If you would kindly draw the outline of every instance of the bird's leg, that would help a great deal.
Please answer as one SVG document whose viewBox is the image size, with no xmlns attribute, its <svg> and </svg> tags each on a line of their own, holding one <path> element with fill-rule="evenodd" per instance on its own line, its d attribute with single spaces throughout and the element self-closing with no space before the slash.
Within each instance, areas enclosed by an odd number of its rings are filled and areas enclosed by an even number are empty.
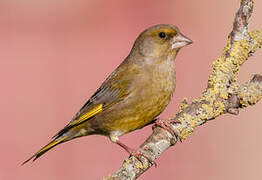
<svg viewBox="0 0 262 180">
<path fill-rule="evenodd" d="M 155 125 L 154 123 L 153 128 L 157 127 L 157 126 L 162 128 L 166 130 L 172 134 L 172 135 L 177 137 L 178 139 L 180 134 L 179 133 L 179 132 L 174 130 L 171 123 L 180 123 L 180 121 L 174 120 L 172 120 L 158 119 L 155 121 Z"/>
<path fill-rule="evenodd" d="M 143 163 L 142 158 L 143 157 L 147 159 L 151 164 L 157 166 L 157 164 L 153 160 L 140 150 L 141 149 L 136 150 L 132 148 L 131 148 L 123 143 L 118 139 L 119 138 L 113 135 L 110 135 L 110 138 L 112 142 L 117 144 L 121 147 L 132 156 L 133 156 L 142 163 Z"/>
</svg>

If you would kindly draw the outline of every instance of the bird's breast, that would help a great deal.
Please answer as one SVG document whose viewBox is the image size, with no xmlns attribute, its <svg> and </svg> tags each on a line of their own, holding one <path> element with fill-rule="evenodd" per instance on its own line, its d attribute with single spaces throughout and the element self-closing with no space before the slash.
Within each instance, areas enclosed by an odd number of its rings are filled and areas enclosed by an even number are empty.
<svg viewBox="0 0 262 180">
<path fill-rule="evenodd" d="M 107 112 L 103 113 L 102 117 L 100 118 L 102 122 L 102 126 L 103 130 L 106 130 L 105 134 L 109 134 L 113 132 L 119 134 L 117 135 L 122 135 L 126 133 L 143 127 L 148 124 L 164 110 L 169 103 L 172 97 L 175 87 L 175 74 L 173 60 L 172 62 L 168 62 L 157 64 L 157 66 L 150 67 L 150 66 L 143 67 L 143 70 L 138 73 L 131 86 L 132 87 L 131 92 L 124 100 L 116 104 L 112 108 L 107 110 Z"/>
<path fill-rule="evenodd" d="M 129 112 L 127 116 L 121 120 L 122 128 L 127 132 L 140 128 L 144 127 L 145 125 L 150 123 L 155 118 L 164 110 L 169 103 L 172 97 L 175 87 L 175 79 L 174 62 L 173 61 L 169 62 L 164 62 L 160 63 L 152 67 L 150 66 L 142 68 L 144 69 L 138 76 L 134 83 L 134 91 L 130 94 L 126 108 L 128 109 L 123 111 Z"/>
<path fill-rule="evenodd" d="M 137 92 L 140 94 L 140 98 L 144 101 L 140 102 L 145 105 L 146 112 L 148 116 L 148 119 L 153 118 L 161 113 L 169 103 L 172 97 L 175 87 L 175 79 L 174 62 L 172 61 L 165 61 L 158 64 L 151 69 L 152 71 L 148 73 L 144 76 L 150 76 L 144 84 L 146 85 Z"/>
</svg>

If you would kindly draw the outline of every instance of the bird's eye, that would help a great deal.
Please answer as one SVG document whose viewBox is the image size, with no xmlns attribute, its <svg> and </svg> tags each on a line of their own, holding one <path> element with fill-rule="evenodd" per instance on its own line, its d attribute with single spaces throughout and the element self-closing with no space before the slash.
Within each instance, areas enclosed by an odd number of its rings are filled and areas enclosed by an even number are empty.
<svg viewBox="0 0 262 180">
<path fill-rule="evenodd" d="M 166 33 L 162 32 L 161 31 L 158 35 L 159 37 L 163 39 L 166 38 Z"/>
</svg>

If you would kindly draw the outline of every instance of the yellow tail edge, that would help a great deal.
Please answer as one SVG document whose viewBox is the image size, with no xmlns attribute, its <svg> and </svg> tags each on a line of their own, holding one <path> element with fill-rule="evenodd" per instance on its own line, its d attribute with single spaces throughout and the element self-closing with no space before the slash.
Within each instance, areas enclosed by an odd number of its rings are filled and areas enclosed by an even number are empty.
<svg viewBox="0 0 262 180">
<path fill-rule="evenodd" d="M 56 140 L 56 139 L 52 141 L 41 149 L 36 153 L 28 159 L 21 164 L 23 165 L 30 161 L 30 160 L 34 161 L 44 154 L 45 153 L 57 145 L 63 142 L 65 141 L 63 140 L 65 140 L 67 136 L 66 136 L 58 140 Z"/>
</svg>

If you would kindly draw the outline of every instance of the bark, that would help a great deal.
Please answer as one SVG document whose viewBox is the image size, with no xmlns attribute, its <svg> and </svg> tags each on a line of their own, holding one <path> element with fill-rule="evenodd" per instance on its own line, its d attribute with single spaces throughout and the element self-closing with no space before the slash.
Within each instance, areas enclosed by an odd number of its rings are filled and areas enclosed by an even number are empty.
<svg viewBox="0 0 262 180">
<path fill-rule="evenodd" d="M 145 154 L 153 160 L 155 160 L 165 151 L 179 141 L 183 141 L 187 138 L 194 132 L 195 128 L 221 115 L 228 113 L 237 115 L 240 109 L 256 104 L 262 97 L 262 75 L 257 74 L 253 76 L 251 80 L 245 83 L 240 85 L 236 83 L 237 76 L 241 65 L 262 46 L 262 30 L 248 31 L 248 21 L 253 11 L 253 6 L 254 2 L 251 0 L 241 0 L 240 7 L 235 16 L 232 32 L 229 34 L 227 43 L 224 48 L 223 53 L 213 64 L 213 71 L 209 77 L 209 78 L 206 90 L 201 94 L 199 98 L 194 99 L 192 103 L 188 103 L 186 99 L 181 103 L 179 112 L 168 120 L 177 120 L 181 123 L 173 123 L 172 126 L 177 135 L 173 135 L 169 132 L 159 127 L 154 128 L 152 133 L 140 147 Z M 107 180 L 132 180 L 137 178 L 151 167 L 154 166 L 144 157 L 142 162 L 141 162 L 132 156 L 126 159 L 125 159 L 120 169 L 104 178 Z"/>
</svg>

